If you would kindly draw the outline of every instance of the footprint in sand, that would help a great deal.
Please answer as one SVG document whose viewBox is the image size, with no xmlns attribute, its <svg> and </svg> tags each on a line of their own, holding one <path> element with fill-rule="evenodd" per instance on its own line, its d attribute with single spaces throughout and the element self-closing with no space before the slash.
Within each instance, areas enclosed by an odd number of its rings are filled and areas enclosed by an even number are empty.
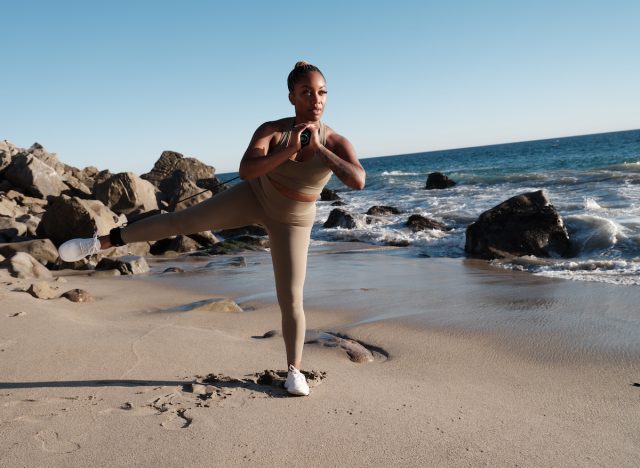
<svg viewBox="0 0 640 468">
<path fill-rule="evenodd" d="M 188 410 L 183 408 L 178 410 L 170 415 L 168 419 L 161 424 L 162 427 L 169 430 L 173 430 L 184 429 L 190 426 L 193 421 L 193 418 L 187 414 Z"/>
<path fill-rule="evenodd" d="M 56 431 L 44 430 L 37 433 L 34 437 L 41 442 L 41 447 L 43 451 L 51 453 L 57 453 L 62 454 L 67 453 L 71 453 L 80 449 L 80 445 L 69 441 L 61 440 L 59 435 Z"/>
</svg>

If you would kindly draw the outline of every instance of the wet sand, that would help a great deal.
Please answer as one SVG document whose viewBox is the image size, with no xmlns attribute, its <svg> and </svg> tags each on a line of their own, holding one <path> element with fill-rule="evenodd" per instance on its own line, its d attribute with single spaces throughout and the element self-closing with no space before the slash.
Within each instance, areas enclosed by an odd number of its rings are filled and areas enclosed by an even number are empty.
<svg viewBox="0 0 640 468">
<path fill-rule="evenodd" d="M 30 281 L 4 279 L 0 292 L 0 466 L 282 466 L 390 466 L 636 466 L 640 455 L 640 316 L 637 310 L 640 294 L 637 288 L 553 280 L 494 269 L 482 262 L 408 257 L 393 249 L 373 249 L 357 244 L 329 244 L 312 249 L 305 293 L 309 338 L 321 331 L 356 340 L 372 352 L 373 362 L 354 363 L 344 348 L 327 341 L 305 345 L 303 369 L 314 372 L 310 398 L 288 397 L 281 387 L 281 376 L 271 371 L 285 370 L 284 346 L 280 337 L 257 338 L 280 327 L 268 254 L 200 258 L 155 260 L 151 275 L 109 278 L 72 275 L 53 283 L 62 291 L 84 288 L 97 298 L 92 303 L 71 303 L 65 299 L 39 300 L 15 289 L 28 288 Z M 235 299 L 245 312 L 229 313 L 189 309 L 183 305 L 220 297 Z M 185 273 L 160 273 L 168 266 L 180 266 Z"/>
</svg>

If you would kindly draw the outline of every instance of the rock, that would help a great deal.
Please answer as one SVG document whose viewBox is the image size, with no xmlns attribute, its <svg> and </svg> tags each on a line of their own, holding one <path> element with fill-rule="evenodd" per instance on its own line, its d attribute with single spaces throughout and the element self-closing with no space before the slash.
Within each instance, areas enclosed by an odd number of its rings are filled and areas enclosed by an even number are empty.
<svg viewBox="0 0 640 468">
<path fill-rule="evenodd" d="M 341 200 L 341 198 L 337 193 L 335 190 L 327 189 L 326 187 L 322 190 L 320 198 L 321 201 L 334 201 Z"/>
<path fill-rule="evenodd" d="M 96 167 L 92 166 L 88 166 L 79 171 L 73 173 L 73 176 L 76 178 L 88 188 L 92 191 L 95 183 L 95 179 L 97 175 L 100 171 Z"/>
<path fill-rule="evenodd" d="M 305 343 L 318 343 L 323 346 L 332 347 L 338 347 L 345 351 L 351 361 L 358 363 L 366 363 L 374 361 L 374 357 L 372 352 L 360 343 L 350 338 L 344 338 L 332 333 L 319 331 L 317 332 L 307 332 L 306 336 Z"/>
<path fill-rule="evenodd" d="M 76 196 L 80 198 L 87 199 L 93 198 L 92 189 L 80 180 L 71 174 L 67 174 L 64 179 L 65 184 L 69 187 L 68 193 L 72 196 Z"/>
<path fill-rule="evenodd" d="M 41 264 L 41 263 L 26 252 L 18 252 L 10 258 L 5 259 L 0 267 L 8 268 L 10 273 L 15 277 L 28 279 L 35 278 L 49 280 L 53 278 L 51 272 Z"/>
<path fill-rule="evenodd" d="M 0 174 L 10 165 L 14 156 L 19 152 L 18 148 L 7 140 L 2 140 L 0 143 Z"/>
<path fill-rule="evenodd" d="M 413 232 L 428 230 L 441 230 L 443 231 L 448 230 L 447 226 L 440 222 L 420 215 L 414 214 L 409 217 L 407 221 L 406 225 L 411 228 Z"/>
<path fill-rule="evenodd" d="M 332 203 L 331 202 L 331 206 L 344 206 L 348 205 L 344 202 L 339 200 Z"/>
<path fill-rule="evenodd" d="M 52 196 L 58 196 L 68 188 L 64 183 L 61 175 L 57 173 L 55 169 L 49 166 L 32 155 L 22 153 L 15 156 L 12 162 L 6 171 L 5 176 L 11 183 L 32 195 L 39 198 L 46 198 Z"/>
<path fill-rule="evenodd" d="M 358 227 L 359 223 L 354 215 L 344 210 L 339 208 L 334 208 L 330 213 L 328 218 L 323 225 L 324 228 L 341 228 L 352 229 Z"/>
<path fill-rule="evenodd" d="M 28 254 L 44 265 L 55 263 L 58 258 L 58 251 L 50 239 L 36 239 L 34 240 L 4 244 L 0 244 L 0 253 L 6 257 L 11 257 L 20 251 Z"/>
<path fill-rule="evenodd" d="M 516 196 L 481 214 L 477 221 L 468 226 L 466 233 L 465 251 L 472 256 L 486 259 L 501 258 L 512 256 L 533 255 L 539 257 L 562 256 L 568 252 L 569 244 L 569 237 L 560 215 L 549 202 L 544 193 L 540 191 L 527 193 Z"/>
<path fill-rule="evenodd" d="M 388 206 L 372 206 L 365 214 L 375 216 L 384 216 L 392 214 L 400 214 L 401 212 L 400 210 L 394 207 Z"/>
<path fill-rule="evenodd" d="M 141 176 L 153 184 L 162 192 L 163 200 L 167 202 L 169 211 L 180 210 L 197 203 L 225 189 L 214 176 L 216 172 L 214 168 L 205 164 L 194 158 L 185 158 L 182 154 L 171 151 L 164 151 L 150 172 Z M 211 189 L 182 203 L 181 200 L 201 192 L 206 189 Z"/>
<path fill-rule="evenodd" d="M 167 202 L 167 211 L 179 211 L 191 206 L 195 205 L 213 196 L 211 191 L 201 188 L 182 171 L 175 171 L 170 178 L 164 180 L 161 185 L 163 188 L 163 193 Z"/>
<path fill-rule="evenodd" d="M 41 222 L 41 218 L 30 214 L 27 214 L 16 217 L 16 221 L 21 223 L 26 226 L 26 231 L 25 236 L 33 238 L 37 238 L 37 228 Z"/>
<path fill-rule="evenodd" d="M 264 250 L 268 248 L 270 244 L 268 238 L 246 235 L 242 236 L 238 236 L 218 243 L 206 250 L 207 253 L 211 255 L 215 255 L 236 254 L 244 250 Z"/>
<path fill-rule="evenodd" d="M 153 169 L 148 173 L 141 175 L 142 178 L 149 181 L 159 189 L 164 192 L 162 184 L 165 180 L 170 178 L 175 171 L 182 171 L 191 180 L 195 182 L 201 179 L 209 179 L 213 177 L 215 173 L 215 169 L 205 164 L 194 158 L 185 158 L 182 154 L 172 151 L 164 151 L 154 165 Z"/>
<path fill-rule="evenodd" d="M 434 172 L 429 174 L 427 180 L 425 188 L 428 190 L 437 189 L 444 189 L 452 187 L 457 183 L 450 179 L 445 175 L 439 172 Z"/>
<path fill-rule="evenodd" d="M 145 212 L 158 209 L 155 187 L 147 181 L 142 179 L 132 172 L 125 172 L 116 174 L 109 178 L 99 183 L 95 183 L 94 190 L 95 197 L 118 214 L 124 214 L 126 215 L 137 212 Z"/>
<path fill-rule="evenodd" d="M 47 281 L 40 281 L 30 285 L 26 292 L 27 292 L 36 298 L 43 299 L 53 299 L 58 297 L 57 287 L 52 287 Z"/>
<path fill-rule="evenodd" d="M 0 216 L 10 218 L 15 218 L 21 215 L 26 214 L 26 210 L 19 206 L 15 201 L 10 199 L 5 196 L 0 196 Z"/>
<path fill-rule="evenodd" d="M 243 311 L 239 305 L 230 299 L 222 298 L 213 298 L 182 305 L 169 310 L 174 311 L 199 311 L 225 313 L 238 313 Z"/>
<path fill-rule="evenodd" d="M 55 153 L 49 153 L 43 146 L 36 142 L 26 151 L 27 154 L 31 154 L 38 159 L 48 166 L 52 168 L 61 176 L 70 171 L 71 167 L 59 161 Z"/>
<path fill-rule="evenodd" d="M 188 237 L 195 241 L 198 244 L 203 247 L 209 247 L 216 244 L 216 243 L 220 242 L 220 239 L 214 235 L 211 231 L 204 231 L 199 233 L 193 234 L 189 234 Z"/>
<path fill-rule="evenodd" d="M 24 224 L 19 222 L 14 219 L 5 217 L 0 217 L 0 242 L 12 242 L 17 238 L 25 235 L 27 231 L 27 226 Z"/>
<path fill-rule="evenodd" d="M 164 272 L 161 273 L 184 273 L 185 271 L 185 270 L 179 267 L 169 267 L 162 271 Z"/>
<path fill-rule="evenodd" d="M 187 236 L 181 235 L 157 241 L 151 246 L 150 251 L 151 255 L 162 255 L 168 251 L 172 251 L 182 253 L 198 250 L 201 246 L 194 240 Z"/>
<path fill-rule="evenodd" d="M 249 225 L 243 227 L 219 231 L 215 232 L 224 239 L 228 239 L 244 235 L 261 236 L 267 236 L 267 232 L 265 228 L 259 225 Z"/>
<path fill-rule="evenodd" d="M 61 297 L 65 298 L 72 302 L 93 302 L 95 299 L 90 293 L 84 290 L 80 289 L 73 289 L 63 293 Z"/>
<path fill-rule="evenodd" d="M 115 269 L 124 275 L 132 275 L 145 273 L 149 271 L 150 269 L 144 257 L 134 256 L 125 256 L 114 259 L 108 258 L 102 258 L 96 267 L 96 270 L 110 270 Z"/>
<path fill-rule="evenodd" d="M 96 200 L 84 200 L 77 197 L 71 197 L 64 195 L 55 199 L 44 214 L 37 230 L 39 236 L 51 239 L 56 246 L 69 239 L 79 237 L 92 237 L 96 232 L 100 235 L 108 234 L 109 230 L 123 223 L 120 218 L 101 202 Z"/>
<path fill-rule="evenodd" d="M 6 197 L 14 202 L 22 208 L 22 212 L 19 214 L 25 214 L 29 213 L 38 215 L 45 212 L 45 207 L 48 203 L 47 200 L 43 200 L 38 198 L 28 196 L 14 190 L 8 190 L 5 195 Z M 18 214 L 14 215 L 18 217 Z"/>
</svg>

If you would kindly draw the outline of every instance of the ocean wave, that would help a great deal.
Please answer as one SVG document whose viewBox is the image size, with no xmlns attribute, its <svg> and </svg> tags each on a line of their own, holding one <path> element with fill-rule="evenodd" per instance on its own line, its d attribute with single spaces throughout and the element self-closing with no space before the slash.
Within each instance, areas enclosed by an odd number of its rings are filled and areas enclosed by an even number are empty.
<svg viewBox="0 0 640 468">
<path fill-rule="evenodd" d="M 619 226 L 611 220 L 599 216 L 585 215 L 574 215 L 563 218 L 569 234 L 571 249 L 571 256 L 578 257 L 592 254 L 608 250 L 616 244 L 620 230 Z"/>
<path fill-rule="evenodd" d="M 582 281 L 591 281 L 625 285 L 640 285 L 640 259 L 626 260 L 582 259 L 561 260 L 543 259 L 531 256 L 526 256 L 515 259 L 503 260 L 495 260 L 490 263 L 498 267 L 519 271 L 526 271 L 536 275 Z"/>
<path fill-rule="evenodd" d="M 399 170 L 394 170 L 390 171 L 385 171 L 381 172 L 380 176 L 422 176 L 426 175 L 426 174 L 415 172 L 406 172 Z"/>
</svg>

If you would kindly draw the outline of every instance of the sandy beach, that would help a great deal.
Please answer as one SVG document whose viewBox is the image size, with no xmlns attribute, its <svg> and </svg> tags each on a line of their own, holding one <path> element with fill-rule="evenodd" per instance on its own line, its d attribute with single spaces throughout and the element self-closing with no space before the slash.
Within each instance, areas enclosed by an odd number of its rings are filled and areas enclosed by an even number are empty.
<svg viewBox="0 0 640 468">
<path fill-rule="evenodd" d="M 322 330 L 355 339 L 372 351 L 374 362 L 355 363 L 340 346 L 305 345 L 303 370 L 314 373 L 310 397 L 288 397 L 277 374 L 263 372 L 285 370 L 282 338 L 261 338 L 268 330 L 279 330 L 279 311 L 274 299 L 269 253 L 211 257 L 181 257 L 150 260 L 151 274 L 101 278 L 64 270 L 53 283 L 61 291 L 83 288 L 97 298 L 93 303 L 73 303 L 63 298 L 41 301 L 24 292 L 31 282 L 7 277 L 2 280 L 0 328 L 0 466 L 379 466 L 636 466 L 640 455 L 640 347 L 638 343 L 637 288 L 556 280 L 491 268 L 486 263 L 452 259 L 409 258 L 390 250 L 356 244 L 319 244 L 311 250 L 306 289 L 307 336 Z M 233 299 L 244 309 L 239 314 L 191 309 L 190 304 L 215 298 Z M 169 266 L 180 266 L 185 273 L 161 273 Z"/>
</svg>

